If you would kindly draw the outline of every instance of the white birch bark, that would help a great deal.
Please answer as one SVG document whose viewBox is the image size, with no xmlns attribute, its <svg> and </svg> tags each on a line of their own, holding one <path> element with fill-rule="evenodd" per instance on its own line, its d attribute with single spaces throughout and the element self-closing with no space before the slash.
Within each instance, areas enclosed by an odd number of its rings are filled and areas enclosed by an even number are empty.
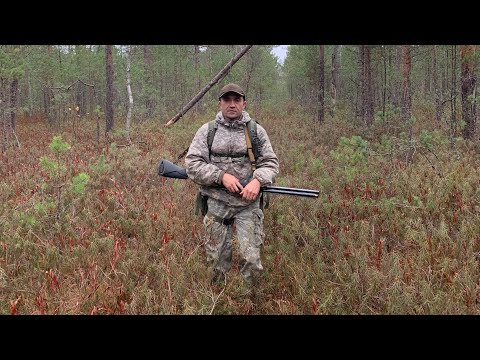
<svg viewBox="0 0 480 360">
<path fill-rule="evenodd" d="M 126 51 L 127 59 L 127 69 L 126 73 L 127 87 L 128 99 L 129 99 L 127 116 L 126 119 L 126 130 L 129 137 L 129 135 L 131 124 L 131 120 L 133 104 L 133 99 L 131 87 L 131 78 L 130 74 L 131 66 L 131 46 L 128 46 Z"/>
</svg>

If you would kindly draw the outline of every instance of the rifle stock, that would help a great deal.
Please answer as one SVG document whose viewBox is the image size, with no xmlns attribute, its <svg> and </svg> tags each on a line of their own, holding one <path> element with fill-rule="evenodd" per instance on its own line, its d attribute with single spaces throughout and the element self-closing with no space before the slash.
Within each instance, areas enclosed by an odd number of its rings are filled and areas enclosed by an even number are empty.
<svg viewBox="0 0 480 360">
<path fill-rule="evenodd" d="M 262 186 L 261 191 L 274 194 L 278 194 L 295 196 L 315 198 L 318 198 L 319 194 L 319 190 L 304 189 L 287 187 L 275 186 Z M 160 161 L 158 172 L 160 176 L 171 178 L 182 179 L 189 179 L 185 169 L 170 162 L 170 161 L 164 159 Z M 241 179 L 240 182 L 243 186 L 247 185 L 249 181 Z"/>
</svg>

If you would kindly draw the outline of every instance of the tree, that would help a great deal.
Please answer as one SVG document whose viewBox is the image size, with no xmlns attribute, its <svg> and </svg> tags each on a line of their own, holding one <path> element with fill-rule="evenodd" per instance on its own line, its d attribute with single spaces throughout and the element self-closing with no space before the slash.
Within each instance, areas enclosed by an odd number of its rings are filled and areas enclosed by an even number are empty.
<svg viewBox="0 0 480 360">
<path fill-rule="evenodd" d="M 16 132 L 16 124 L 17 102 L 17 98 L 18 82 L 18 78 L 15 77 L 11 82 L 10 89 L 10 124 L 12 131 Z"/>
<path fill-rule="evenodd" d="M 402 45 L 402 52 L 403 63 L 402 72 L 403 78 L 402 89 L 403 93 L 402 94 L 401 113 L 403 121 L 407 124 L 407 137 L 410 142 L 412 134 L 411 113 L 411 83 L 410 79 L 411 69 L 411 47 L 408 45 Z"/>
<path fill-rule="evenodd" d="M 133 99 L 131 87 L 131 78 L 130 74 L 131 66 L 131 47 L 127 46 L 127 59 L 126 80 L 127 85 L 128 101 L 129 99 L 128 106 L 128 110 L 126 120 L 126 128 L 128 139 L 129 137 L 129 133 L 131 125 L 131 120 L 133 104 Z"/>
<path fill-rule="evenodd" d="M 454 144 L 454 139 L 456 135 L 457 117 L 456 118 L 457 88 L 457 49 L 456 45 L 452 45 L 451 60 L 452 71 L 451 72 L 451 102 L 450 100 L 451 107 L 451 111 L 450 134 L 450 140 L 453 148 Z"/>
<path fill-rule="evenodd" d="M 152 77 L 152 62 L 151 47 L 148 45 L 144 45 L 143 50 L 144 77 L 145 85 L 144 83 L 145 89 L 145 102 L 147 118 L 153 116 L 154 110 L 154 101 L 152 97 L 153 80 Z"/>
<path fill-rule="evenodd" d="M 435 107 L 435 116 L 437 121 L 440 122 L 442 118 L 443 106 L 441 100 L 441 90 L 438 84 L 438 79 L 437 50 L 437 46 L 435 45 L 431 46 L 432 55 L 432 78 L 434 91 Z"/>
<path fill-rule="evenodd" d="M 360 66 L 361 90 L 362 99 L 361 106 L 361 111 L 362 119 L 368 127 L 373 123 L 374 117 L 374 113 L 373 92 L 372 87 L 371 64 L 371 48 L 367 45 L 361 45 L 359 50 L 360 58 L 359 64 Z"/>
<path fill-rule="evenodd" d="M 9 141 L 8 138 L 8 133 L 11 132 L 15 138 L 17 143 L 17 146 L 20 147 L 20 143 L 16 134 L 16 127 L 17 99 L 18 83 L 24 73 L 24 58 L 18 55 L 21 54 L 21 47 L 14 45 L 5 45 L 0 50 L 0 117 L 3 122 L 3 132 L 4 136 L 3 143 L 3 151 L 5 151 Z"/>
<path fill-rule="evenodd" d="M 332 104 L 330 110 L 330 114 L 333 118 L 334 114 L 337 100 L 338 86 L 339 60 L 339 50 L 340 46 L 338 45 L 334 45 L 333 47 L 332 58 L 332 70 L 331 93 L 331 100 Z"/>
<path fill-rule="evenodd" d="M 52 86 L 51 81 L 51 71 L 52 67 L 48 65 L 50 65 L 50 58 L 51 48 L 50 44 L 47 48 L 47 52 L 49 56 L 47 57 L 47 67 L 45 75 L 45 83 L 43 96 L 44 102 L 44 112 L 47 117 L 50 124 L 52 123 L 50 115 L 50 110 L 51 92 L 50 87 Z"/>
<path fill-rule="evenodd" d="M 200 46 L 198 45 L 194 45 L 194 67 L 196 75 L 196 91 L 199 91 L 201 87 L 201 75 L 199 69 L 199 64 Z M 195 112 L 199 112 L 200 101 L 196 103 L 195 108 Z"/>
<path fill-rule="evenodd" d="M 395 46 L 395 50 L 394 61 L 396 70 L 393 77 L 391 84 L 393 88 L 392 95 L 392 100 L 393 104 L 397 107 L 401 107 L 401 94 L 402 90 L 401 83 L 401 76 L 402 70 L 401 72 L 402 60 L 402 46 Z"/>
<path fill-rule="evenodd" d="M 385 118 L 386 101 L 387 83 L 387 63 L 386 48 L 387 47 L 383 46 L 381 48 L 382 52 L 383 68 L 383 80 L 382 101 L 382 114 Z"/>
<path fill-rule="evenodd" d="M 320 124 L 324 121 L 324 103 L 325 85 L 325 81 L 324 50 L 324 45 L 319 45 L 318 78 L 318 105 L 317 103 L 318 108 L 317 119 Z"/>
<path fill-rule="evenodd" d="M 106 104 L 105 108 L 106 122 L 106 127 L 105 132 L 108 133 L 112 130 L 114 125 L 113 110 L 113 72 L 112 49 L 112 45 L 106 45 L 105 52 L 106 76 Z"/>
<path fill-rule="evenodd" d="M 475 63 L 475 45 L 460 45 L 461 67 L 461 80 L 462 102 L 462 116 L 465 123 L 463 130 L 463 137 L 466 139 L 472 139 L 475 132 L 475 95 L 474 93 L 476 80 L 474 67 Z"/>
</svg>

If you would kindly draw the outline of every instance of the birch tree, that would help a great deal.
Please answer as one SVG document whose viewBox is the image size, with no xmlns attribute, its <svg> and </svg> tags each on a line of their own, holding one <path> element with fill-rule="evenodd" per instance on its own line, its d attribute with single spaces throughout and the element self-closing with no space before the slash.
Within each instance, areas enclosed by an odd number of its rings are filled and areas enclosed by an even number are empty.
<svg viewBox="0 0 480 360">
<path fill-rule="evenodd" d="M 128 99 L 128 108 L 126 120 L 126 127 L 127 135 L 128 139 L 130 139 L 129 135 L 131 124 L 131 120 L 133 105 L 133 99 L 131 87 L 131 77 L 130 73 L 131 67 L 131 46 L 128 46 L 126 50 L 127 61 L 126 78 L 127 87 Z"/>
</svg>

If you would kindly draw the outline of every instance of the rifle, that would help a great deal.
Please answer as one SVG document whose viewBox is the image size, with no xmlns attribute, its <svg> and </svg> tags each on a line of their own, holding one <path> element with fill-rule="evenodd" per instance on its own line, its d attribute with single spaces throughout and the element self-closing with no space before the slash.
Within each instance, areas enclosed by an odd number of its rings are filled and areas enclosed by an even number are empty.
<svg viewBox="0 0 480 360">
<path fill-rule="evenodd" d="M 287 187 L 273 186 L 262 186 L 260 190 L 263 192 L 278 194 L 297 196 L 314 198 L 318 198 L 319 190 L 304 189 Z M 170 178 L 181 179 L 189 179 L 185 169 L 181 167 L 174 164 L 167 160 L 161 160 L 160 163 L 158 173 L 161 176 Z M 248 185 L 249 180 L 240 179 L 242 180 L 238 181 L 244 186 Z"/>
</svg>

